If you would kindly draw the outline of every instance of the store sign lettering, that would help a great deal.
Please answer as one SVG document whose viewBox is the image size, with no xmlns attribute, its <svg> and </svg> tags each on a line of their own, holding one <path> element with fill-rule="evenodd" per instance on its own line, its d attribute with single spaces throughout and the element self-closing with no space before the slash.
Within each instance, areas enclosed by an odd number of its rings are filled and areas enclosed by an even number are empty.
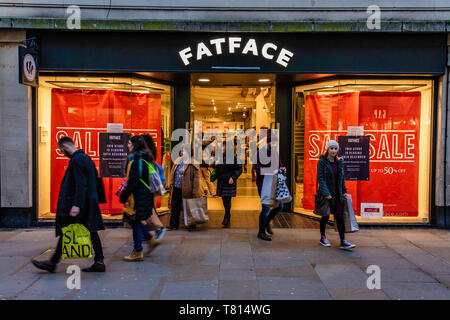
<svg viewBox="0 0 450 320">
<path fill-rule="evenodd" d="M 234 54 L 239 53 L 245 55 L 261 56 L 269 60 L 275 60 L 277 63 L 286 68 L 294 54 L 290 51 L 284 48 L 279 48 L 276 44 L 268 42 L 263 44 L 262 46 L 254 39 L 248 39 L 246 43 L 243 43 L 241 37 L 230 37 L 228 38 L 221 38 L 213 39 L 208 42 L 199 42 L 194 48 L 194 52 L 191 47 L 188 47 L 180 51 L 179 50 L 179 55 L 185 66 L 189 65 L 192 59 L 199 61 L 206 57 L 210 57 L 214 55 L 222 55 L 225 50 L 230 54 Z"/>
<path fill-rule="evenodd" d="M 370 137 L 370 149 L 369 158 L 372 160 L 384 159 L 382 160 L 415 160 L 415 145 L 416 133 L 385 133 L 377 135 L 371 133 L 367 131 L 366 135 Z M 331 134 L 311 133 L 309 136 L 309 143 L 310 147 L 309 154 L 310 158 L 317 158 L 326 151 L 326 147 L 331 138 Z M 333 140 L 338 140 L 338 134 L 334 134 Z"/>
</svg>

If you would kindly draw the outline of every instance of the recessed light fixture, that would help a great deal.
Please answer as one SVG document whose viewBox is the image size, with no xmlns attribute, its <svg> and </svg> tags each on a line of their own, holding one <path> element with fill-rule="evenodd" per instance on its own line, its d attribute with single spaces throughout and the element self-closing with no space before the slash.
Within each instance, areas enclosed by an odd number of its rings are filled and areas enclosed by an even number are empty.
<svg viewBox="0 0 450 320">
<path fill-rule="evenodd" d="M 335 86 L 330 85 L 326 85 L 325 88 L 333 88 Z"/>
<path fill-rule="evenodd" d="M 231 107 L 230 108 L 229 106 L 228 111 L 231 111 Z"/>
<path fill-rule="evenodd" d="M 150 85 L 152 83 L 150 82 L 145 82 L 145 84 Z"/>
<path fill-rule="evenodd" d="M 79 80 L 82 81 L 86 81 L 88 79 L 84 78 L 80 78 Z"/>
<path fill-rule="evenodd" d="M 135 84 L 130 84 L 133 86 L 139 86 L 141 84 L 133 83 Z"/>
<path fill-rule="evenodd" d="M 211 80 L 207 78 L 199 78 L 198 81 L 201 82 L 208 82 Z"/>
<path fill-rule="evenodd" d="M 257 81 L 262 82 L 270 82 L 270 79 L 262 78 L 264 79 L 260 79 Z"/>
<path fill-rule="evenodd" d="M 379 90 L 374 90 L 378 92 L 383 91 L 384 90 L 377 89 Z"/>
</svg>

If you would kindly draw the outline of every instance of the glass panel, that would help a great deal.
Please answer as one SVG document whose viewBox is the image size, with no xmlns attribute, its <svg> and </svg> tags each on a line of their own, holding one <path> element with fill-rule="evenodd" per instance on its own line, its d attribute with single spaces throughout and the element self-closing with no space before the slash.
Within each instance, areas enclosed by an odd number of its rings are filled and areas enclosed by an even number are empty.
<svg viewBox="0 0 450 320">
<path fill-rule="evenodd" d="M 347 192 L 352 195 L 353 205 L 358 220 L 364 222 L 429 222 L 429 214 L 431 135 L 432 81 L 428 80 L 394 79 L 360 79 L 326 81 L 296 88 L 296 103 L 293 110 L 293 116 L 295 187 L 294 207 L 296 212 L 313 215 L 314 197 L 316 190 L 316 167 L 320 155 L 325 153 L 327 144 L 330 139 L 338 141 L 339 136 L 347 136 L 349 126 L 361 126 L 365 135 L 370 137 L 369 157 L 370 161 L 370 181 L 346 181 Z M 371 206 L 373 210 L 383 212 L 382 219 L 374 219 L 367 214 L 366 206 Z"/>
<path fill-rule="evenodd" d="M 38 94 L 38 135 L 39 143 L 38 147 L 39 219 L 54 219 L 60 185 L 69 161 L 58 149 L 57 142 L 62 136 L 68 136 L 73 139 L 77 148 L 82 149 L 90 156 L 96 165 L 100 174 L 103 170 L 99 169 L 100 155 L 100 140 L 107 131 L 108 125 L 115 125 L 117 130 L 130 135 L 147 133 L 152 135 L 156 143 L 158 152 L 158 163 L 162 164 L 161 156 L 166 150 L 162 147 L 164 139 L 163 132 L 170 132 L 171 118 L 171 87 L 152 83 L 147 78 L 113 77 L 108 75 L 91 77 L 74 75 L 61 77 L 57 76 L 41 76 Z M 123 180 L 124 170 L 118 168 L 119 175 L 114 175 L 102 173 L 107 202 L 100 205 L 103 216 L 108 219 L 120 219 L 123 211 L 123 206 L 115 194 Z M 126 163 L 126 153 L 122 151 L 123 155 L 122 166 Z M 156 202 L 161 208 L 161 199 Z"/>
</svg>

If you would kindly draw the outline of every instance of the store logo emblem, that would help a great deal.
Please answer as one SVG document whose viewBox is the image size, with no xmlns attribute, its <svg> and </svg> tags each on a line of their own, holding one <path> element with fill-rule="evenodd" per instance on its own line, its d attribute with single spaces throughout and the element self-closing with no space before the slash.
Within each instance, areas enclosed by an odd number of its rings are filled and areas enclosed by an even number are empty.
<svg viewBox="0 0 450 320">
<path fill-rule="evenodd" d="M 375 5 L 372 5 L 368 7 L 366 12 L 371 15 L 368 17 L 367 22 L 367 27 L 369 30 L 373 30 L 377 29 L 377 30 L 381 29 L 381 10 L 379 6 Z"/>
<path fill-rule="evenodd" d="M 285 68 L 287 67 L 289 62 L 294 55 L 295 54 L 282 47 L 278 52 L 278 46 L 269 42 L 262 45 L 260 49 L 255 39 L 248 39 L 244 46 L 241 37 L 229 37 L 228 39 L 224 38 L 211 39 L 209 42 L 210 47 L 203 42 L 199 42 L 195 47 L 196 48 L 195 55 L 197 61 L 202 60 L 204 56 L 211 57 L 214 53 L 221 56 L 224 52 L 225 43 L 228 48 L 228 54 L 234 54 L 238 51 L 244 55 L 250 54 L 254 56 L 259 56 L 260 53 L 264 59 L 272 60 L 276 57 L 276 62 Z M 190 59 L 194 57 L 191 46 L 179 51 L 179 55 L 184 65 L 186 66 L 190 64 Z"/>
<path fill-rule="evenodd" d="M 67 8 L 66 12 L 69 16 L 70 15 L 67 19 L 66 23 L 68 29 L 81 29 L 81 10 L 79 6 L 75 5 L 72 5 Z"/>
<path fill-rule="evenodd" d="M 77 289 L 81 289 L 81 271 L 79 266 L 75 265 L 71 265 L 67 268 L 66 273 L 68 274 L 72 274 L 67 280 L 66 284 L 68 289 L 70 290 Z"/>
<path fill-rule="evenodd" d="M 36 77 L 36 63 L 34 57 L 30 54 L 25 54 L 23 61 L 23 72 L 25 77 L 27 81 L 32 82 L 34 82 Z"/>
</svg>

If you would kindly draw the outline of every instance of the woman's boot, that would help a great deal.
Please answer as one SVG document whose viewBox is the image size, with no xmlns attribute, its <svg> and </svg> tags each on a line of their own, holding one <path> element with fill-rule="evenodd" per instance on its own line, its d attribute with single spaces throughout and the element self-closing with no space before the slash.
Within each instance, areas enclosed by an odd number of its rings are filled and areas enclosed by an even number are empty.
<svg viewBox="0 0 450 320">
<path fill-rule="evenodd" d="M 230 223 L 230 217 L 231 215 L 226 213 L 222 222 L 222 225 L 224 225 L 224 227 L 228 227 Z"/>
</svg>

